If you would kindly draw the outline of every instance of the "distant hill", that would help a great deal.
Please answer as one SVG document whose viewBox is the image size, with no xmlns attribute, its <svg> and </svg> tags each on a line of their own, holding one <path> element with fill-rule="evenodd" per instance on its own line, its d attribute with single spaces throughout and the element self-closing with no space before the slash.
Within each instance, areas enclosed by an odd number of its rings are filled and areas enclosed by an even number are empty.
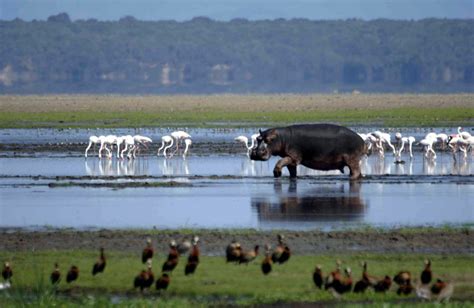
<svg viewBox="0 0 474 308">
<path fill-rule="evenodd" d="M 330 92 L 334 91 L 421 92 L 474 92 L 474 20 L 425 19 L 418 21 L 374 20 L 314 21 L 303 19 L 249 21 L 245 19 L 235 19 L 228 22 L 218 22 L 201 16 L 186 22 L 166 21 L 144 22 L 129 16 L 113 22 L 103 22 L 92 20 L 72 22 L 66 13 L 49 17 L 47 21 L 0 21 L 0 93 L 159 93 L 203 93 L 226 92 L 242 93 L 255 92 Z"/>
</svg>

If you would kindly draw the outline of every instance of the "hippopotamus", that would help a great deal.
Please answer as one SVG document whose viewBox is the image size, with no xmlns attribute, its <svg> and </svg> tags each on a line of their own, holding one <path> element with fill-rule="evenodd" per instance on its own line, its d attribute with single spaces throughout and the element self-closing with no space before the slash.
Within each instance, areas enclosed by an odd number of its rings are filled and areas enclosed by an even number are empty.
<svg viewBox="0 0 474 308">
<path fill-rule="evenodd" d="M 251 160 L 266 161 L 273 155 L 282 157 L 276 164 L 273 171 L 274 177 L 280 177 L 282 174 L 282 167 L 287 167 L 291 178 L 297 177 L 297 165 L 301 164 L 309 168 L 319 170 L 339 170 L 344 173 L 343 169 L 346 165 L 350 171 L 350 179 L 354 180 L 362 177 L 359 163 L 362 156 L 367 153 L 367 148 L 363 139 L 355 132 L 345 127 L 331 124 L 302 124 L 276 128 L 271 128 L 264 131 L 260 130 L 260 134 L 257 138 L 257 145 L 252 151 L 250 156 Z"/>
</svg>

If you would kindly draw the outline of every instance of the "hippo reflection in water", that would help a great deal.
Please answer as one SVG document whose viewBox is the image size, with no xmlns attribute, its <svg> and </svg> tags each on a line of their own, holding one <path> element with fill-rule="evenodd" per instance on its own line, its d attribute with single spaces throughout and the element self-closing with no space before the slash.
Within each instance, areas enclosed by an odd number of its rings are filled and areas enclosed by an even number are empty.
<svg viewBox="0 0 474 308">
<path fill-rule="evenodd" d="M 282 185 L 279 181 L 275 183 L 275 193 L 276 197 L 252 197 L 251 202 L 251 207 L 257 212 L 259 221 L 264 222 L 290 221 L 295 223 L 300 222 L 328 222 L 357 221 L 362 219 L 365 213 L 366 206 L 360 195 L 360 184 L 356 182 L 351 182 L 350 185 L 341 183 L 326 185 L 319 185 L 312 189 L 300 192 L 297 191 L 297 181 L 290 181 L 287 193 L 282 191 Z"/>
<path fill-rule="evenodd" d="M 347 166 L 350 171 L 350 176 L 351 180 L 358 179 L 362 177 L 360 169 L 360 161 L 362 156 L 367 153 L 367 148 L 361 137 L 356 133 L 345 127 L 329 124 L 308 124 L 304 125 L 294 125 L 286 127 L 268 129 L 260 133 L 257 139 L 257 147 L 252 150 L 250 158 L 253 160 L 261 160 L 265 161 L 274 155 L 282 157 L 276 164 L 273 172 L 275 177 L 280 177 L 282 173 L 282 168 L 287 167 L 291 178 L 295 178 L 297 174 L 297 165 L 301 164 L 309 168 L 319 170 L 339 170 L 344 173 L 343 169 Z"/>
</svg>

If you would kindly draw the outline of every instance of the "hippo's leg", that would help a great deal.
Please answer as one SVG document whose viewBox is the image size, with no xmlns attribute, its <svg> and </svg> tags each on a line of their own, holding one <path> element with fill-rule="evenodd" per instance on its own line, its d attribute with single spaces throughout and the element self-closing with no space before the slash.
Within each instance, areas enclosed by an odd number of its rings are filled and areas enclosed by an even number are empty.
<svg viewBox="0 0 474 308">
<path fill-rule="evenodd" d="M 289 172 L 290 176 L 290 178 L 296 178 L 297 176 L 297 166 L 292 164 L 293 165 L 287 165 L 287 168 Z"/>
<path fill-rule="evenodd" d="M 281 159 L 280 159 L 275 166 L 273 171 L 274 175 L 275 178 L 281 177 L 282 173 L 282 168 L 286 166 L 293 165 L 294 165 L 293 159 L 290 157 L 285 157 Z M 295 166 L 294 175 L 295 177 L 296 175 L 296 168 Z M 290 172 L 290 177 L 291 175 L 291 170 Z M 291 169 L 289 168 L 288 168 L 289 170 Z"/>
<path fill-rule="evenodd" d="M 350 172 L 350 179 L 352 180 L 356 180 L 362 178 L 362 176 L 360 166 L 360 157 L 359 157 L 355 155 L 353 156 L 351 156 L 346 162 L 349 168 Z"/>
</svg>

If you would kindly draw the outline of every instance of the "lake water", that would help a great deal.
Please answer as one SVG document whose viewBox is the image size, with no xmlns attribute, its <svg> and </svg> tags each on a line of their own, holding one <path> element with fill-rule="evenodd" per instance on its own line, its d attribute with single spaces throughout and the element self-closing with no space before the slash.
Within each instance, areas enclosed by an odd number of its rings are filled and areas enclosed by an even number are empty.
<svg viewBox="0 0 474 308">
<path fill-rule="evenodd" d="M 321 172 L 302 167 L 298 169 L 299 179 L 290 182 L 286 169 L 282 179 L 273 179 L 272 172 L 276 159 L 265 162 L 250 161 L 244 152 L 236 154 L 224 154 L 202 153 L 198 156 L 192 154 L 185 159 L 177 156 L 170 159 L 148 155 L 134 160 L 100 159 L 96 157 L 85 159 L 79 155 L 74 155 L 43 152 L 25 156 L 17 155 L 5 155 L 0 158 L 0 227 L 39 228 L 43 227 L 104 228 L 240 228 L 304 230 L 313 229 L 331 230 L 352 227 L 369 226 L 389 228 L 404 226 L 425 226 L 470 224 L 474 222 L 474 158 L 453 160 L 449 153 L 439 153 L 435 162 L 424 159 L 421 152 L 416 152 L 413 161 L 404 155 L 405 164 L 395 164 L 392 154 L 383 158 L 373 155 L 361 161 L 364 178 L 358 185 L 349 183 L 347 173 L 343 176 L 339 171 Z M 61 138 L 61 134 L 51 130 L 37 131 L 47 137 L 28 137 L 27 130 L 0 130 L 2 143 L 12 142 L 14 135 L 24 143 L 47 143 Z M 215 132 L 208 130 L 195 130 L 196 141 L 228 142 L 237 134 L 247 133 L 247 130 L 219 130 Z M 127 187 L 126 183 L 165 183 L 173 181 L 184 185 L 164 185 Z"/>
</svg>

